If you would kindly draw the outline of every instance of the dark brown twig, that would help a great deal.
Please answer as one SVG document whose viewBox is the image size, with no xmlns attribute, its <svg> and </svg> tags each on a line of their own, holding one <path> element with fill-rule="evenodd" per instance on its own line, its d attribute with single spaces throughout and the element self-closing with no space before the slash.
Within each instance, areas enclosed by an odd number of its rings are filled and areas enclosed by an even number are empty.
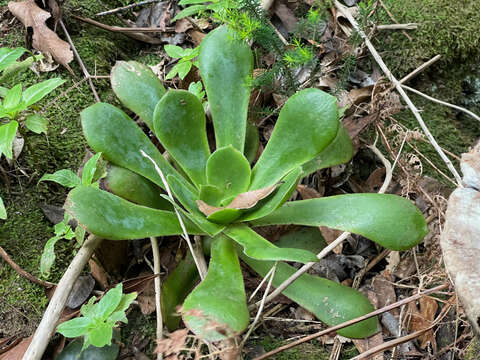
<svg viewBox="0 0 480 360">
<path fill-rule="evenodd" d="M 276 349 L 266 353 L 254 359 L 255 360 L 262 360 L 270 357 L 276 354 L 291 348 L 308 341 L 315 339 L 319 337 L 341 329 L 389 311 L 393 309 L 401 306 L 418 299 L 425 295 L 437 292 L 446 288 L 450 285 L 444 284 L 439 286 L 429 289 L 417 294 L 404 299 L 360 317 L 344 322 L 340 324 L 318 332 L 304 337 L 300 339 L 280 347 Z"/>
<path fill-rule="evenodd" d="M 95 14 L 95 16 L 103 16 L 112 14 L 127 10 L 131 8 L 148 4 L 162 1 L 160 0 L 145 0 L 137 3 L 131 4 L 121 7 L 119 7 L 109 10 Z"/>
<path fill-rule="evenodd" d="M 60 18 L 59 23 L 63 30 L 78 62 L 84 74 L 85 78 L 87 78 L 95 98 L 97 102 L 101 101 L 96 90 L 89 73 L 84 64 L 79 54 L 78 53 L 74 44 L 70 37 L 70 36 L 62 20 Z"/>
<path fill-rule="evenodd" d="M 49 282 L 41 280 L 29 273 L 22 269 L 19 265 L 15 263 L 1 246 L 0 247 L 0 255 L 4 260 L 7 263 L 20 275 L 32 282 L 42 286 L 46 288 L 50 288 L 56 285 L 56 284 Z"/>
</svg>

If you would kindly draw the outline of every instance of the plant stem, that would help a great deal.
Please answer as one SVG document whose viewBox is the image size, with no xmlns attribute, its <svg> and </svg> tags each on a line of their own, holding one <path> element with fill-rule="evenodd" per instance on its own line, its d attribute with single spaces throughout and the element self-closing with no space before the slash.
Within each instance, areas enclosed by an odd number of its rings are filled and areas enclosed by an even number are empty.
<svg viewBox="0 0 480 360">
<path fill-rule="evenodd" d="M 55 329 L 62 313 L 66 302 L 75 282 L 96 248 L 98 247 L 102 240 L 94 235 L 90 235 L 86 241 L 85 241 L 60 280 L 39 325 L 36 330 L 32 340 L 28 348 L 23 357 L 23 360 L 40 360 L 51 338 L 55 332 Z"/>
</svg>

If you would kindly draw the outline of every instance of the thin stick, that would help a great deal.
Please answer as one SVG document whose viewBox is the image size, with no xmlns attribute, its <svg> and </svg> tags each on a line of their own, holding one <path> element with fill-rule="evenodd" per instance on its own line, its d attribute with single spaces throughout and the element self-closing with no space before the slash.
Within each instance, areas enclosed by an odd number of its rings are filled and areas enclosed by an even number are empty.
<svg viewBox="0 0 480 360">
<path fill-rule="evenodd" d="M 469 115 L 475 119 L 475 120 L 480 121 L 480 116 L 479 116 L 463 107 L 446 102 L 432 97 L 413 88 L 409 87 L 405 85 L 402 85 L 402 88 L 421 96 L 433 102 L 461 111 Z"/>
<path fill-rule="evenodd" d="M 441 58 L 441 55 L 436 55 L 436 56 L 424 63 L 414 70 L 405 76 L 400 80 L 399 81 L 400 84 L 403 84 L 431 65 L 436 62 Z"/>
<path fill-rule="evenodd" d="M 4 260 L 7 263 L 20 275 L 32 282 L 42 286 L 46 288 L 50 288 L 56 285 L 53 283 L 41 280 L 24 270 L 17 264 L 13 261 L 4 249 L 0 246 L 0 255 Z"/>
<path fill-rule="evenodd" d="M 184 224 L 183 220 L 181 216 L 176 208 L 174 208 L 176 214 L 183 232 L 183 236 L 182 236 L 187 243 L 188 247 L 191 252 L 198 271 L 200 275 L 202 282 L 206 275 L 205 271 L 202 268 L 197 257 Z M 168 195 L 171 201 L 174 201 L 174 199 L 169 186 L 163 173 L 154 160 L 147 154 L 143 150 L 139 150 L 143 156 L 151 161 L 160 177 L 164 185 Z"/>
<path fill-rule="evenodd" d="M 76 15 L 72 15 L 72 17 L 81 21 L 98 27 L 112 32 L 127 33 L 164 33 L 166 32 L 157 27 L 125 27 L 113 26 L 107 25 L 102 23 L 88 18 L 84 18 Z"/>
<path fill-rule="evenodd" d="M 160 254 L 159 250 L 158 241 L 156 237 L 150 237 L 151 244 L 152 248 L 154 267 L 154 274 L 157 275 L 154 280 L 155 295 L 156 315 L 157 324 L 156 335 L 157 342 L 163 338 L 163 323 L 161 305 L 161 283 L 160 274 L 161 270 L 160 265 Z M 163 360 L 163 355 L 159 352 L 157 355 L 157 360 Z"/>
<path fill-rule="evenodd" d="M 377 24 L 376 29 L 381 30 L 412 30 L 417 29 L 418 25 L 417 23 L 407 23 L 403 24 L 394 24 L 378 25 Z"/>
<path fill-rule="evenodd" d="M 398 23 L 398 22 L 393 15 L 385 5 L 382 0 L 379 0 L 379 1 L 381 5 L 384 9 L 393 22 L 395 22 L 397 25 Z M 412 41 L 412 38 L 408 35 L 406 31 L 402 30 L 402 34 L 406 37 L 407 37 L 408 40 Z"/>
<path fill-rule="evenodd" d="M 249 301 L 251 301 L 259 290 L 260 290 L 262 286 L 269 278 L 269 277 L 276 267 L 277 266 L 273 266 L 267 273 L 260 283 L 251 295 L 249 299 Z"/>
<path fill-rule="evenodd" d="M 162 1 L 160 0 L 145 0 L 137 3 L 132 4 L 121 7 L 116 8 L 106 11 L 95 14 L 95 16 L 103 16 L 112 14 L 126 10 L 131 8 L 148 4 Z"/>
<path fill-rule="evenodd" d="M 373 151 L 382 162 L 385 167 L 386 171 L 385 179 L 380 189 L 379 189 L 378 193 L 381 194 L 385 193 L 392 179 L 392 168 L 391 164 L 378 149 L 375 145 L 369 145 L 368 148 Z"/>
<path fill-rule="evenodd" d="M 362 316 L 342 323 L 310 335 L 304 337 L 298 340 L 278 348 L 260 356 L 253 360 L 262 360 L 272 356 L 278 353 L 286 350 L 298 345 L 314 339 L 357 323 L 362 321 L 376 316 L 389 311 L 393 309 L 404 305 L 413 301 L 417 300 L 423 296 L 429 294 L 437 292 L 446 288 L 448 288 L 449 284 L 444 284 L 424 291 L 416 294 L 372 312 L 368 314 Z"/>
<path fill-rule="evenodd" d="M 266 298 L 270 290 L 275 274 L 278 263 L 278 260 L 267 275 L 268 276 L 270 276 L 268 280 L 268 283 L 265 291 L 260 305 L 255 318 L 250 327 L 247 333 L 243 339 L 240 346 L 240 350 L 244 345 L 247 340 L 255 328 L 256 325 L 259 320 L 264 307 Z"/>
<path fill-rule="evenodd" d="M 39 325 L 36 330 L 32 340 L 22 359 L 25 360 L 40 360 L 48 344 L 50 339 L 55 332 L 55 328 L 64 308 L 66 302 L 75 282 L 93 253 L 94 249 L 95 250 L 103 240 L 91 234 L 84 243 L 72 261 L 59 282 Z"/>
<path fill-rule="evenodd" d="M 459 187 L 463 187 L 461 178 L 458 172 L 455 168 L 450 160 L 445 154 L 440 147 L 424 122 L 418 110 L 405 92 L 398 80 L 392 74 L 375 48 L 354 18 L 338 0 L 335 0 L 335 5 L 340 11 L 349 21 L 364 41 L 372 55 L 380 67 L 387 77 L 394 85 L 397 90 L 407 104 L 422 128 L 426 136 L 449 169 L 454 176 Z"/>
<path fill-rule="evenodd" d="M 69 34 L 62 20 L 60 19 L 58 23 L 59 23 L 63 30 L 75 56 L 84 74 L 85 78 L 87 78 L 91 88 L 96 101 L 99 102 L 101 101 L 96 90 L 89 73 L 84 64 L 72 40 L 71 39 Z"/>
</svg>

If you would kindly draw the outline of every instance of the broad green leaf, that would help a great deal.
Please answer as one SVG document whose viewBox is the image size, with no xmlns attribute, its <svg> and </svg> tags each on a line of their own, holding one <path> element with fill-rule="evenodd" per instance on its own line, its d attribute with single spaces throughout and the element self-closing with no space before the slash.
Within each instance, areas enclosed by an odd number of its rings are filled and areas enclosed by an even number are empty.
<svg viewBox="0 0 480 360">
<path fill-rule="evenodd" d="M 55 257 L 54 247 L 57 242 L 63 238 L 60 236 L 54 236 L 49 239 L 45 245 L 40 259 L 40 271 L 43 277 L 48 277 L 52 266 L 53 266 L 56 256 Z"/>
<path fill-rule="evenodd" d="M 281 293 L 286 296 L 304 308 L 313 313 L 316 317 L 330 326 L 336 325 L 352 319 L 369 313 L 374 310 L 368 299 L 359 292 L 351 288 L 323 278 L 306 274 L 303 274 Z M 372 318 L 337 331 L 340 335 L 352 338 L 363 338 L 372 335 L 378 331 L 378 327 L 376 318 Z M 297 269 L 284 263 L 278 263 L 272 285 L 276 287 L 295 273 Z M 261 276 L 266 276 L 269 270 L 274 266 L 274 262 L 260 261 L 252 259 L 241 253 L 242 260 L 255 270 Z"/>
<path fill-rule="evenodd" d="M 12 146 L 14 138 L 15 138 L 18 127 L 18 121 L 13 120 L 8 123 L 0 126 L 0 159 L 3 153 L 7 159 L 12 159 L 13 156 L 12 151 Z"/>
<path fill-rule="evenodd" d="M 91 297 L 87 303 L 83 305 L 82 306 L 80 310 L 81 315 L 82 315 L 85 317 L 93 318 L 95 313 L 95 306 L 96 297 L 94 296 L 92 297 Z"/>
<path fill-rule="evenodd" d="M 6 48 L 7 47 L 4 47 L 0 48 L 0 71 L 2 71 L 11 65 L 16 62 L 17 59 L 21 57 L 26 50 L 26 49 L 20 47 L 12 49 Z"/>
<path fill-rule="evenodd" d="M 197 81 L 199 82 L 194 82 L 190 83 L 188 90 L 190 92 L 199 98 L 200 101 L 202 101 L 205 96 L 205 91 L 203 91 L 203 85 L 201 81 Z"/>
<path fill-rule="evenodd" d="M 79 317 L 67 321 L 62 323 L 57 327 L 57 331 L 61 334 L 66 337 L 76 337 L 81 336 L 88 332 L 89 327 L 91 323 L 91 319 L 84 317 Z"/>
<path fill-rule="evenodd" d="M 202 105 L 200 101 L 196 96 L 185 90 L 169 90 L 165 96 L 160 100 L 155 109 L 154 116 L 154 127 L 156 135 L 162 144 L 175 161 L 180 165 L 183 170 L 197 187 L 206 183 L 205 171 L 205 167 L 210 154 L 206 131 L 206 120 Z"/>
<path fill-rule="evenodd" d="M 9 89 L 5 96 L 4 100 L 3 105 L 7 112 L 10 111 L 19 105 L 22 99 L 22 84 L 18 84 L 13 87 Z"/>
<path fill-rule="evenodd" d="M 292 194 L 295 190 L 299 180 L 303 177 L 301 168 L 299 167 L 292 171 L 283 179 L 281 183 L 273 194 L 265 199 L 261 200 L 253 210 L 248 212 L 241 218 L 241 221 L 250 221 L 261 218 L 269 214 L 278 208 L 289 199 Z"/>
<path fill-rule="evenodd" d="M 90 186 L 85 186 L 81 185 L 72 190 L 68 196 L 65 208 L 78 222 L 87 228 L 89 232 L 106 239 L 117 240 L 137 239 L 158 236 L 178 235 L 183 233 L 175 213 L 167 211 L 153 209 L 131 203 L 117 196 Z M 189 221 L 183 220 L 189 234 L 203 234 L 200 230 Z"/>
<path fill-rule="evenodd" d="M 176 65 L 175 64 L 166 76 L 165 79 L 168 80 L 173 78 L 178 74 L 179 78 L 183 80 L 189 72 L 190 71 L 192 66 L 192 62 L 188 61 L 179 61 Z"/>
<path fill-rule="evenodd" d="M 223 233 L 235 241 L 243 247 L 244 254 L 252 258 L 259 260 L 286 261 L 291 261 L 305 263 L 318 261 L 316 255 L 309 251 L 295 248 L 279 248 L 258 234 L 246 225 L 231 225 L 226 228 Z"/>
<path fill-rule="evenodd" d="M 140 63 L 132 61 L 127 62 L 123 61 L 117 61 L 111 72 L 111 84 L 113 90 L 124 106 L 136 113 L 153 131 L 153 115 L 155 107 L 158 102 L 165 93 L 165 89 L 158 78 L 149 67 Z"/>
<path fill-rule="evenodd" d="M 44 117 L 40 115 L 36 114 L 32 114 L 32 115 L 27 116 L 25 123 L 26 127 L 31 131 L 37 134 L 41 134 L 42 133 L 46 134 L 47 130 L 48 120 Z"/>
<path fill-rule="evenodd" d="M 67 169 L 57 170 L 54 174 L 44 174 L 38 182 L 45 181 L 52 181 L 57 183 L 65 187 L 72 188 L 81 185 L 81 179 L 71 170 Z"/>
<path fill-rule="evenodd" d="M 278 241 L 275 242 L 275 245 L 280 248 L 293 248 L 307 250 L 315 254 L 317 254 L 327 245 L 320 231 L 317 227 L 295 227 L 294 229 L 287 233 L 281 236 Z"/>
<path fill-rule="evenodd" d="M 113 336 L 113 329 L 111 325 L 105 323 L 99 324 L 92 328 L 87 335 L 90 342 L 93 346 L 99 347 L 103 347 L 107 345 L 111 345 L 111 341 Z M 84 346 L 85 348 L 85 343 Z"/>
<path fill-rule="evenodd" d="M 224 199 L 232 198 L 241 193 L 247 191 L 250 181 L 250 177 L 251 171 L 249 162 L 242 153 L 237 150 L 230 145 L 216 150 L 208 159 L 206 166 L 206 170 L 207 184 L 215 186 L 224 194 Z M 221 203 L 222 206 L 229 205 L 226 203 Z"/>
<path fill-rule="evenodd" d="M 207 6 L 205 5 L 194 5 L 186 8 L 179 12 L 172 20 L 172 22 L 173 22 L 186 17 L 191 16 L 203 10 L 207 9 Z"/>
<path fill-rule="evenodd" d="M 18 61 L 13 63 L 4 70 L 0 77 L 0 83 L 4 83 L 15 74 L 28 69 L 29 67 L 33 65 L 34 62 L 40 60 L 44 58 L 42 55 L 37 55 L 35 56 L 31 56 L 22 61 Z"/>
<path fill-rule="evenodd" d="M 235 38 L 235 34 L 225 26 L 221 26 L 207 34 L 200 46 L 199 67 L 206 91 L 213 119 L 216 141 L 216 147 L 219 148 L 231 145 L 236 149 L 243 153 L 245 138 L 247 113 L 250 94 L 250 79 L 252 75 L 253 63 L 252 53 L 248 45 L 244 42 Z"/>
<path fill-rule="evenodd" d="M 102 157 L 116 165 L 121 166 L 139 174 L 148 179 L 164 189 L 164 185 L 152 162 L 141 154 L 140 149 L 152 157 L 163 173 L 166 178 L 169 174 L 178 173 L 161 154 L 139 127 L 121 110 L 109 104 L 103 103 L 96 103 L 81 112 L 81 118 L 83 130 L 87 141 L 91 148 L 97 152 L 102 152 Z"/>
<path fill-rule="evenodd" d="M 181 306 L 187 295 L 188 295 L 200 278 L 193 258 L 190 252 L 187 253 L 184 259 L 180 261 L 176 268 L 172 272 L 171 271 L 163 282 L 161 292 L 161 303 L 163 319 L 164 323 L 171 332 L 178 328 L 181 319 L 176 310 L 178 306 Z"/>
<path fill-rule="evenodd" d="M 0 195 L 0 219 L 3 220 L 7 219 L 7 215 L 6 210 L 2 197 Z"/>
<path fill-rule="evenodd" d="M 25 105 L 27 107 L 37 102 L 54 90 L 56 88 L 64 83 L 66 81 L 59 78 L 54 78 L 52 79 L 46 80 L 28 87 L 22 94 L 22 98 Z"/>
<path fill-rule="evenodd" d="M 107 190 L 114 194 L 134 203 L 156 209 L 167 210 L 171 210 L 172 208 L 171 204 L 161 197 L 162 190 L 157 186 L 142 176 L 127 169 L 110 164 L 107 168 L 107 175 L 103 180 L 103 184 Z"/>
<path fill-rule="evenodd" d="M 90 346 L 82 351 L 83 343 L 83 339 L 76 339 L 66 346 L 58 356 L 55 360 L 116 360 L 119 353 L 120 347 L 116 342 L 112 343 L 112 345 L 99 348 L 98 347 Z M 120 340 L 119 331 L 115 331 L 113 336 L 115 340 Z"/>
<path fill-rule="evenodd" d="M 106 320 L 110 314 L 112 314 L 121 302 L 123 293 L 123 286 L 121 282 L 114 288 L 109 290 L 100 300 L 96 305 L 95 308 L 94 316 L 99 319 Z"/>
<path fill-rule="evenodd" d="M 224 197 L 224 193 L 217 187 L 213 185 L 201 185 L 200 187 L 199 198 L 206 203 L 213 206 L 220 206 L 221 201 Z"/>
<path fill-rule="evenodd" d="M 395 195 L 383 194 L 348 194 L 321 198 L 289 202 L 274 212 L 262 218 L 252 222 L 252 226 L 262 226 L 276 224 L 295 224 L 309 226 L 325 226 L 362 235 L 386 248 L 394 250 L 407 250 L 421 242 L 423 238 L 428 232 L 426 222 L 421 213 L 409 200 Z"/>
<path fill-rule="evenodd" d="M 186 55 L 187 55 L 187 53 L 182 47 L 175 45 L 168 44 L 164 46 L 164 49 L 169 57 L 174 58 L 181 58 Z"/>
<path fill-rule="evenodd" d="M 249 163 L 253 163 L 255 161 L 258 151 L 260 143 L 259 136 L 258 128 L 254 125 L 248 122 L 247 121 L 246 134 L 244 153 L 245 157 L 248 159 Z"/>
<path fill-rule="evenodd" d="M 189 294 L 183 305 L 183 319 L 189 329 L 206 341 L 216 341 L 231 337 L 241 332 L 249 325 L 249 314 L 246 303 L 246 298 L 240 266 L 232 241 L 224 236 L 220 236 L 212 243 L 210 264 L 206 278 Z"/>
<path fill-rule="evenodd" d="M 243 210 L 230 208 L 226 208 L 215 212 L 208 216 L 207 217 L 208 220 L 215 223 L 220 224 L 228 224 L 240 218 L 241 216 L 244 212 Z"/>
<path fill-rule="evenodd" d="M 122 312 L 124 313 L 129 307 L 133 301 L 134 301 L 138 294 L 136 292 L 132 292 L 132 293 L 122 295 L 121 301 L 120 302 L 114 312 Z"/>
<path fill-rule="evenodd" d="M 82 175 L 82 185 L 91 185 L 93 180 L 94 175 L 97 167 L 97 163 L 102 154 L 99 152 L 89 159 L 85 164 L 83 168 Z"/>
<path fill-rule="evenodd" d="M 313 159 L 302 165 L 303 174 L 306 176 L 318 170 L 330 167 L 348 162 L 352 158 L 354 149 L 350 138 L 343 125 L 340 125 L 336 137 L 322 152 Z"/>
<path fill-rule="evenodd" d="M 306 89 L 297 93 L 288 99 L 281 111 L 271 136 L 264 150 L 252 171 L 252 181 L 250 186 L 252 190 L 269 186 L 275 184 L 290 171 L 310 160 L 320 153 L 336 136 L 339 124 L 336 98 L 318 89 Z"/>
</svg>

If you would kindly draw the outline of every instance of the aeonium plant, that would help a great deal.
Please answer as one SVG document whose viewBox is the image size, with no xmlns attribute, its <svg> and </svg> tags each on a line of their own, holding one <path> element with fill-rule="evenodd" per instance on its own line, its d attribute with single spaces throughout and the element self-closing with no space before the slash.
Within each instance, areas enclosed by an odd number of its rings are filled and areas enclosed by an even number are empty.
<svg viewBox="0 0 480 360">
<path fill-rule="evenodd" d="M 118 108 L 105 103 L 92 105 L 81 113 L 82 126 L 89 145 L 111 163 L 102 189 L 80 185 L 70 192 L 65 206 L 74 218 L 91 233 L 106 239 L 121 240 L 184 234 L 199 235 L 209 245 L 210 257 L 207 275 L 195 288 L 196 271 L 190 253 L 164 281 L 162 298 L 167 327 L 174 329 L 180 320 L 172 316 L 176 305 L 182 305 L 183 320 L 188 328 L 207 341 L 217 341 L 236 335 L 248 327 L 249 315 L 239 258 L 263 277 L 277 263 L 273 285 L 277 286 L 297 270 L 286 262 L 316 262 L 319 249 L 314 239 L 303 241 L 295 233 L 277 246 L 257 233 L 253 228 L 278 224 L 295 224 L 310 227 L 326 226 L 362 235 L 389 249 L 404 250 L 417 245 L 427 232 L 426 223 L 419 210 L 408 200 L 394 195 L 372 194 L 350 194 L 298 201 L 288 201 L 300 180 L 316 170 L 349 161 L 352 155 L 351 141 L 340 123 L 338 108 L 334 97 L 317 89 L 305 89 L 292 96 L 283 107 L 267 145 L 258 160 L 254 161 L 259 135 L 246 123 L 253 61 L 251 49 L 226 27 L 220 27 L 207 35 L 200 46 L 199 67 L 210 107 L 214 127 L 216 150 L 211 152 L 207 138 L 205 113 L 198 96 L 183 90 L 165 90 L 158 79 L 146 66 L 133 62 L 118 62 L 111 74 L 112 87 L 121 102 L 144 121 L 170 156 L 171 164 L 131 118 Z M 374 309 L 367 299 L 356 290 L 322 278 L 305 274 L 284 290 L 284 294 L 329 325 L 334 325 L 370 312 Z M 377 320 L 372 318 L 343 329 L 338 333 L 348 337 L 365 337 L 377 332 Z M 167 198 L 160 189 L 168 190 L 173 196 Z"/>
</svg>

